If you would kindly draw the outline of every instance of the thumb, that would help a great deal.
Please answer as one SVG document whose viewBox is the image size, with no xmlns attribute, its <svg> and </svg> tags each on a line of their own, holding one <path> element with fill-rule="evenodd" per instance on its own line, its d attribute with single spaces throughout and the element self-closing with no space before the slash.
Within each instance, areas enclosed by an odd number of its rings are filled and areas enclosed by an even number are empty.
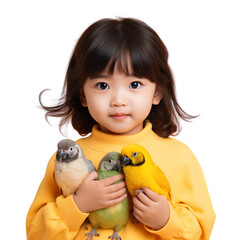
<svg viewBox="0 0 240 240">
<path fill-rule="evenodd" d="M 91 181 L 99 179 L 98 178 L 98 173 L 96 171 L 92 171 L 92 172 L 88 174 L 84 180 L 85 181 Z"/>
</svg>

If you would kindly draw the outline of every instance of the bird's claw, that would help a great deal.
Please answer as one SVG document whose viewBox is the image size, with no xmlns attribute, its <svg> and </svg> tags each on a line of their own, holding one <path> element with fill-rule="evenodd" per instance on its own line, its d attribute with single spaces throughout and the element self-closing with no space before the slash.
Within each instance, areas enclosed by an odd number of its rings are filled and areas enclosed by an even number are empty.
<svg viewBox="0 0 240 240">
<path fill-rule="evenodd" d="M 87 217 L 84 222 L 84 226 L 87 231 L 88 229 L 87 224 L 89 223 L 89 219 Z"/>
<path fill-rule="evenodd" d="M 93 228 L 90 232 L 85 234 L 86 237 L 88 235 L 87 239 L 85 240 L 88 240 L 91 236 L 91 240 L 93 240 L 94 236 L 98 236 L 100 235 L 96 232 L 96 228 Z"/>
<path fill-rule="evenodd" d="M 121 240 L 121 238 L 116 230 L 115 230 L 113 234 L 114 235 L 112 235 L 107 238 L 111 238 L 113 240 Z"/>
<path fill-rule="evenodd" d="M 139 224 L 139 222 L 134 216 L 133 212 L 131 212 L 131 220 L 134 225 L 136 223 Z"/>
</svg>

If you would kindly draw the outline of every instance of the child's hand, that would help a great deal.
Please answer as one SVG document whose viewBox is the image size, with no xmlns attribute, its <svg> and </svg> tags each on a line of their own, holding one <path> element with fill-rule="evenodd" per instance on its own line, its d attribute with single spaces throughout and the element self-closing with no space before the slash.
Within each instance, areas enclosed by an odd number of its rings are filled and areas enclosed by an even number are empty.
<svg viewBox="0 0 240 240">
<path fill-rule="evenodd" d="M 124 181 L 114 184 L 116 182 L 124 177 L 123 175 L 119 174 L 112 177 L 107 178 L 100 180 L 96 180 L 98 179 L 98 175 L 96 171 L 89 174 L 84 180 L 79 187 L 75 195 L 73 195 L 73 198 L 80 211 L 84 212 L 88 212 L 108 207 L 116 204 L 120 202 L 127 197 L 125 183 Z"/>
<path fill-rule="evenodd" d="M 158 230 L 164 227 L 168 221 L 170 213 L 169 205 L 168 201 L 166 197 L 162 195 L 159 195 L 148 188 L 144 187 L 141 189 L 144 191 L 135 190 L 136 195 L 133 199 L 133 213 L 136 219 L 141 222 L 147 226 Z"/>
</svg>

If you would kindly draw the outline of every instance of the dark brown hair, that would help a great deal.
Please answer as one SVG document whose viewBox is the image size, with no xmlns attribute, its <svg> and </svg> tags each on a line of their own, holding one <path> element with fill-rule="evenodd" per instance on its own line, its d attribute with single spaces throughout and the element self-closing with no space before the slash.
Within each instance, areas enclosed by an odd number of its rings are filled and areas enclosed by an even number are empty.
<svg viewBox="0 0 240 240">
<path fill-rule="evenodd" d="M 176 98 L 174 81 L 172 73 L 168 63 L 168 51 L 164 44 L 155 31 L 143 22 L 139 20 L 130 18 L 123 18 L 121 19 L 102 19 L 89 26 L 81 36 L 78 41 L 73 51 L 67 70 L 61 98 L 57 105 L 49 107 L 43 105 L 41 99 L 43 91 L 39 94 L 39 100 L 42 107 L 47 111 L 45 116 L 60 117 L 61 119 L 59 127 L 61 129 L 64 124 L 71 121 L 73 128 L 81 135 L 85 135 L 91 132 L 93 125 L 97 123 L 91 116 L 87 107 L 83 107 L 80 101 L 80 94 L 83 94 L 83 85 L 87 78 L 103 72 L 105 69 L 112 75 L 116 64 L 116 66 L 129 75 L 128 64 L 130 58 L 132 74 L 138 77 L 146 78 L 153 82 L 162 89 L 163 97 L 158 105 L 153 105 L 150 113 L 147 118 L 152 124 L 154 132 L 162 137 L 167 137 L 176 134 L 180 131 L 179 119 L 188 120 L 195 117 L 186 113 L 179 105 Z"/>
</svg>

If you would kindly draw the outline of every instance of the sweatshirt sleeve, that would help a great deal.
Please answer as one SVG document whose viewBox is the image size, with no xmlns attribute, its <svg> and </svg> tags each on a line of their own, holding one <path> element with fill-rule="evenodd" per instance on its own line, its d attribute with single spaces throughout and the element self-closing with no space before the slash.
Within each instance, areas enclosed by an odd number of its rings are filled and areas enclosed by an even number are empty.
<svg viewBox="0 0 240 240">
<path fill-rule="evenodd" d="M 161 237 L 161 239 L 168 240 L 180 239 L 185 240 L 205 240 L 209 239 L 215 220 L 215 215 L 209 195 L 205 180 L 200 166 L 192 151 L 188 148 L 180 157 L 178 162 L 175 166 L 175 177 L 173 181 L 171 181 L 172 195 L 172 202 L 169 203 L 170 209 L 170 217 L 167 224 L 161 230 L 153 230 L 145 226 L 146 230 Z"/>
<path fill-rule="evenodd" d="M 78 232 L 80 227 L 86 219 L 88 215 L 87 213 L 82 213 L 77 207 L 73 199 L 72 195 L 65 198 L 62 194 L 54 179 L 53 175 L 55 154 L 50 160 L 47 168 L 45 176 L 41 183 L 37 193 L 27 215 L 26 224 L 27 240 L 54 239 L 74 239 Z"/>
</svg>

